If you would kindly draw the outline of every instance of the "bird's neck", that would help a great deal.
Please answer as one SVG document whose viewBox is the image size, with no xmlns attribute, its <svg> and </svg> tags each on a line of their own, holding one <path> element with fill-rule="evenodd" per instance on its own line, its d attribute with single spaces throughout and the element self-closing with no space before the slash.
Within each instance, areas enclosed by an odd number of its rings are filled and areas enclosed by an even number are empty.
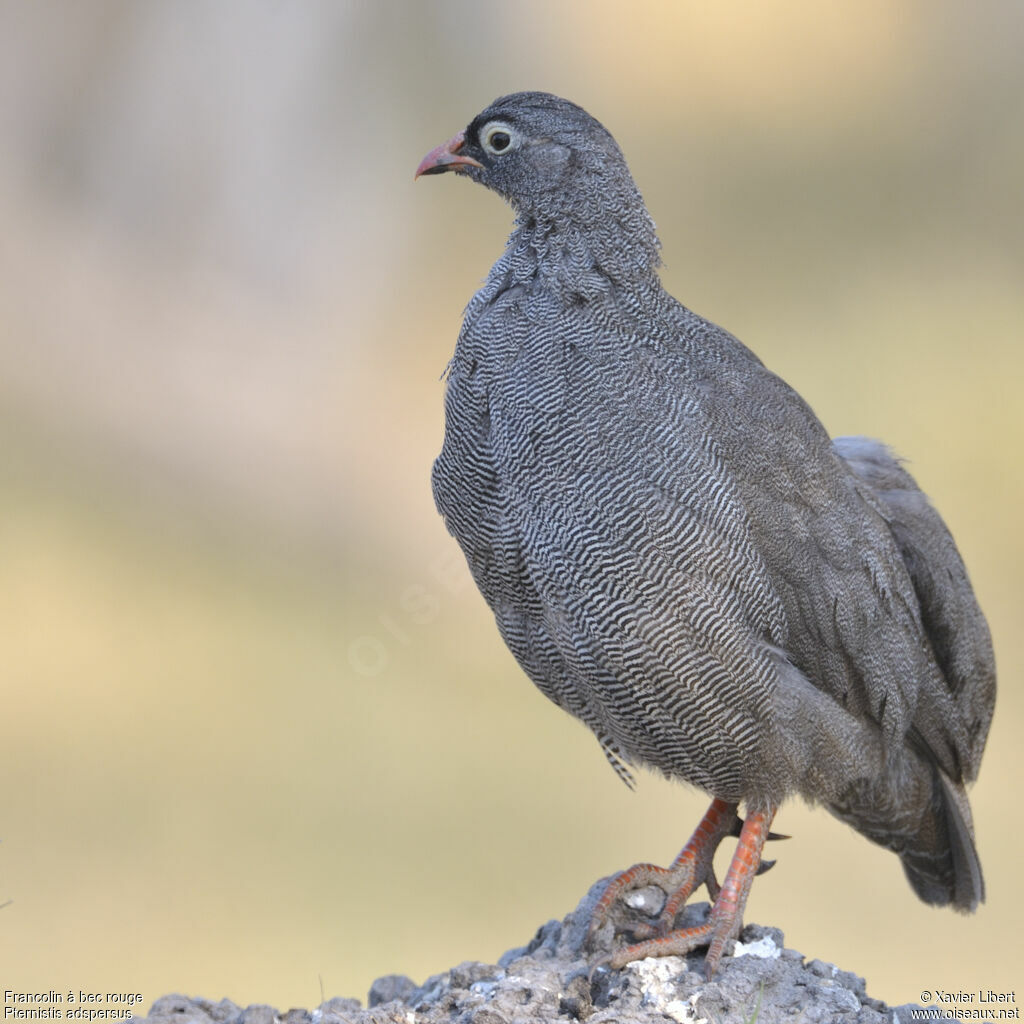
<svg viewBox="0 0 1024 1024">
<path fill-rule="evenodd" d="M 601 211 L 602 215 L 595 216 L 596 211 L 576 211 L 572 214 L 549 215 L 520 211 L 508 247 L 512 267 L 520 270 L 516 277 L 527 277 L 569 299 L 588 299 L 609 289 L 645 290 L 650 287 L 660 287 L 657 271 L 660 262 L 659 245 L 654 226 L 643 206 L 629 205 L 621 211 Z"/>
</svg>

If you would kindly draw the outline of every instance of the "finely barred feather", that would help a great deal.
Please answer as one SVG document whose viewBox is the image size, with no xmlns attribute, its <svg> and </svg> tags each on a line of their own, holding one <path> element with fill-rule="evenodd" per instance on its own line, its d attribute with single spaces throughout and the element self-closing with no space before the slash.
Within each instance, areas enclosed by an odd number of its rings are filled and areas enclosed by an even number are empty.
<svg viewBox="0 0 1024 1024">
<path fill-rule="evenodd" d="M 506 197 L 517 211 L 516 229 L 484 285 L 470 303 L 447 375 L 445 441 L 432 473 L 435 499 L 516 659 L 544 693 L 593 729 L 615 770 L 631 783 L 623 762 L 646 765 L 725 799 L 764 809 L 795 793 L 824 804 L 864 834 L 898 852 L 921 898 L 969 909 L 984 895 L 963 784 L 975 776 L 991 717 L 995 683 L 989 636 L 951 537 L 912 480 L 877 442 L 831 442 L 809 406 L 734 337 L 675 302 L 660 286 L 655 230 L 618 148 L 605 130 L 577 106 L 532 92 L 496 100 L 466 131 L 464 172 Z M 484 152 L 475 133 L 495 117 L 513 126 L 523 143 L 504 157 Z"/>
</svg>

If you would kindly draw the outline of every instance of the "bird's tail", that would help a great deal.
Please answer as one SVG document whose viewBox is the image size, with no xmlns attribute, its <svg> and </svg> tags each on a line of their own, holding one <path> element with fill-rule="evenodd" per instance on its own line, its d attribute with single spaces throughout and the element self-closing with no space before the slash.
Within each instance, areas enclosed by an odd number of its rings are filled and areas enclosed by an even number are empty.
<svg viewBox="0 0 1024 1024">
<path fill-rule="evenodd" d="M 852 787 L 829 810 L 874 842 L 898 854 L 909 883 L 920 899 L 931 905 L 947 906 L 964 913 L 973 912 L 985 897 L 984 881 L 974 839 L 972 816 L 963 785 L 952 781 L 936 764 L 922 759 L 915 764 L 914 780 L 882 797 L 876 788 Z"/>
<path fill-rule="evenodd" d="M 971 813 L 963 785 L 952 782 L 938 767 L 932 766 L 932 799 L 917 837 L 900 852 L 903 869 L 913 889 L 924 902 L 940 906 L 951 905 L 954 909 L 966 913 L 973 912 L 985 897 L 984 881 L 975 844 Z"/>
</svg>

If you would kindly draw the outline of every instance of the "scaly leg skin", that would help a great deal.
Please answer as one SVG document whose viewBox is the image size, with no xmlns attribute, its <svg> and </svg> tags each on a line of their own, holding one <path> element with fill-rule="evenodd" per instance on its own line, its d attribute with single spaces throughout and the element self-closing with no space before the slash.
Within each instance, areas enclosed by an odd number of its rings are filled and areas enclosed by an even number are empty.
<svg viewBox="0 0 1024 1024">
<path fill-rule="evenodd" d="M 678 910 L 701 884 L 706 884 L 712 900 L 717 897 L 719 889 L 713 870 L 713 857 L 722 839 L 733 833 L 737 824 L 736 805 L 715 798 L 685 847 L 668 869 L 652 864 L 638 864 L 620 873 L 609 883 L 593 911 L 590 928 L 591 935 L 599 928 L 610 908 L 623 892 L 653 884 L 664 890 L 668 897 L 660 915 L 657 925 L 646 930 L 652 935 L 665 933 L 673 921 Z"/>
<path fill-rule="evenodd" d="M 717 968 L 727 942 L 737 936 L 742 926 L 742 915 L 752 882 L 761 864 L 761 855 L 775 811 L 750 813 L 743 824 L 734 855 L 720 891 L 714 876 L 712 860 L 720 841 L 733 832 L 736 816 L 736 805 L 715 799 L 691 838 L 669 870 L 648 864 L 637 865 L 621 874 L 611 882 L 595 908 L 591 923 L 591 934 L 599 926 L 610 906 L 623 890 L 649 884 L 672 887 L 656 926 L 636 933 L 655 936 L 623 948 L 602 961 L 617 969 L 632 961 L 653 956 L 683 955 L 702 945 L 709 946 L 705 962 L 705 974 L 709 979 Z M 678 910 L 700 884 L 706 884 L 714 902 L 707 921 L 699 926 L 668 932 Z"/>
</svg>

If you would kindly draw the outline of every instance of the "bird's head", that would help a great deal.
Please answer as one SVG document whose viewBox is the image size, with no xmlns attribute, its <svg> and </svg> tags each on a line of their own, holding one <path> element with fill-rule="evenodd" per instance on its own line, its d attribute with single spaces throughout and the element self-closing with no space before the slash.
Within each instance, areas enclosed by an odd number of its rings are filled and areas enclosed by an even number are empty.
<svg viewBox="0 0 1024 1024">
<path fill-rule="evenodd" d="M 474 118 L 466 128 L 424 156 L 415 177 L 452 171 L 465 175 L 505 197 L 519 213 L 531 214 L 577 214 L 584 219 L 626 186 L 639 199 L 620 149 L 606 129 L 582 108 L 564 99 L 543 92 L 522 92 L 499 98 Z"/>
<path fill-rule="evenodd" d="M 509 241 L 510 248 L 524 238 L 553 267 L 563 290 L 589 295 L 594 289 L 593 274 L 622 283 L 641 278 L 651 281 L 660 260 L 657 233 L 616 141 L 600 123 L 576 104 L 543 92 L 523 92 L 499 98 L 448 141 L 428 153 L 417 168 L 416 176 L 452 171 L 468 176 L 503 196 L 517 212 L 517 230 Z"/>
</svg>

